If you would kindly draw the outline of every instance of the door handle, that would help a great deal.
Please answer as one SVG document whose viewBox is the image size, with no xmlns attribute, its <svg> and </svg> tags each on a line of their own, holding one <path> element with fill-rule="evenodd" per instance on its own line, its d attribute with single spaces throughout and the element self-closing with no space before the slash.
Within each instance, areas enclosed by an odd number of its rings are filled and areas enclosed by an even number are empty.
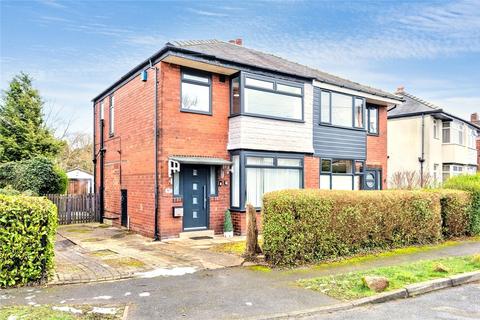
<svg viewBox="0 0 480 320">
<path fill-rule="evenodd" d="M 203 208 L 206 209 L 206 203 L 207 201 L 206 196 L 207 198 L 206 191 L 206 186 L 203 186 Z"/>
</svg>

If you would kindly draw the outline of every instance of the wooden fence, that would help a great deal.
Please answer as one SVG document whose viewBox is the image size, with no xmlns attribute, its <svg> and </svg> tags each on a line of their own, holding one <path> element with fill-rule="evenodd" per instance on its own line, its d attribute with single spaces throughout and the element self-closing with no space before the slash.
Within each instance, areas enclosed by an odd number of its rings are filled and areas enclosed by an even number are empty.
<svg viewBox="0 0 480 320">
<path fill-rule="evenodd" d="M 95 222 L 99 221 L 98 199 L 98 195 L 94 194 L 70 195 L 55 194 L 45 195 L 50 200 L 58 207 L 58 218 L 59 224 L 69 224 L 82 223 Z"/>
</svg>

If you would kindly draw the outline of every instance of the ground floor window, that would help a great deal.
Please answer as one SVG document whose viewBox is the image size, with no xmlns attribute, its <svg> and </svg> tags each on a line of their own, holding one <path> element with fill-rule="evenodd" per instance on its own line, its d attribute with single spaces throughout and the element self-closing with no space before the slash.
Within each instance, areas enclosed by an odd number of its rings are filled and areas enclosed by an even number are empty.
<svg viewBox="0 0 480 320">
<path fill-rule="evenodd" d="M 322 158 L 320 165 L 320 189 L 343 190 L 357 190 L 361 189 L 362 176 L 364 175 L 364 170 L 365 164 L 363 160 L 345 159 L 338 159 Z"/>
<path fill-rule="evenodd" d="M 448 178 L 456 176 L 463 174 L 476 174 L 477 170 L 477 167 L 472 165 L 452 164 L 443 164 L 442 169 L 442 178 L 444 183 Z"/>
<path fill-rule="evenodd" d="M 269 153 L 245 151 L 238 151 L 232 154 L 232 160 L 233 164 L 232 169 L 231 206 L 235 208 L 244 209 L 246 204 L 250 203 L 256 207 L 261 207 L 264 193 L 277 190 L 288 189 L 297 189 L 303 187 L 303 155 L 278 153 Z"/>
</svg>

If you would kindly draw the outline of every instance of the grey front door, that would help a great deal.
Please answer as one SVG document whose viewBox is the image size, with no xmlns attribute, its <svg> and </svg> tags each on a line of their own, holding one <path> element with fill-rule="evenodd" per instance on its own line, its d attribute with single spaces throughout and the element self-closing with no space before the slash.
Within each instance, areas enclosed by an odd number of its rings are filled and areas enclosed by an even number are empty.
<svg viewBox="0 0 480 320">
<path fill-rule="evenodd" d="M 381 188 L 381 171 L 378 169 L 366 169 L 364 174 L 363 183 L 363 189 L 366 190 L 380 190 Z"/>
<path fill-rule="evenodd" d="M 183 221 L 183 227 L 184 231 L 208 229 L 208 183 L 208 166 L 190 166 L 184 165 L 181 170 L 181 174 L 183 175 L 183 206 L 184 210 Z"/>
</svg>

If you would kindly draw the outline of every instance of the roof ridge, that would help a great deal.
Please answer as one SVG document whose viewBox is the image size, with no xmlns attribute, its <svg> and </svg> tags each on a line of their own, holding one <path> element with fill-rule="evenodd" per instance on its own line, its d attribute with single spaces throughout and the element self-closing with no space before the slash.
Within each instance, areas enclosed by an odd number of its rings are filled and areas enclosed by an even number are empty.
<svg viewBox="0 0 480 320">
<path fill-rule="evenodd" d="M 405 91 L 399 93 L 410 98 L 417 101 L 418 102 L 424 104 L 424 105 L 433 109 L 441 109 L 441 107 L 420 98 Z"/>
<path fill-rule="evenodd" d="M 209 44 L 223 42 L 223 41 L 215 39 L 207 39 L 203 40 L 178 40 L 170 42 L 168 43 L 171 43 L 177 46 L 189 46 L 201 44 Z"/>
</svg>

